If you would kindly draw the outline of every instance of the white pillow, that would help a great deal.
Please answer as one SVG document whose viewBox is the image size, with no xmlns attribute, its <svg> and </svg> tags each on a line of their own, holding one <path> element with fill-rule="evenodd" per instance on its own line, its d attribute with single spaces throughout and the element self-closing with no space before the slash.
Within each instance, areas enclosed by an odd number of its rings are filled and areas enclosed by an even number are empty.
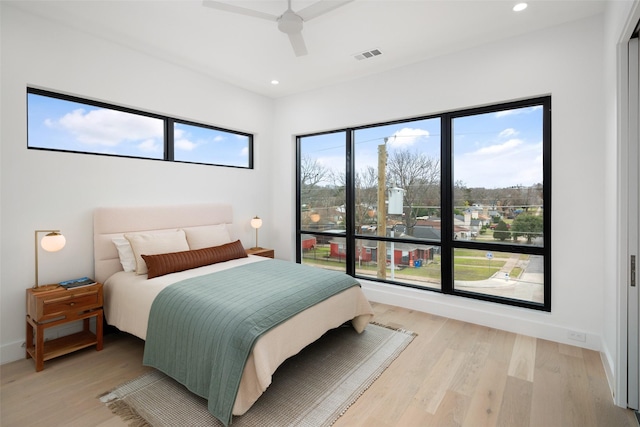
<svg viewBox="0 0 640 427">
<path fill-rule="evenodd" d="M 226 224 L 217 224 L 215 225 L 211 225 L 185 228 L 183 229 L 186 234 L 186 238 L 190 249 L 193 250 L 222 245 L 232 241 Z"/>
<path fill-rule="evenodd" d="M 123 237 L 118 238 L 113 238 L 112 240 L 117 249 L 120 261 L 124 271 L 127 272 L 131 272 L 136 270 L 136 265 L 135 256 L 128 240 Z"/>
<path fill-rule="evenodd" d="M 136 275 L 146 274 L 148 270 L 146 264 L 141 255 L 154 255 L 174 252 L 187 251 L 190 249 L 186 239 L 185 232 L 182 230 L 156 233 L 133 233 L 124 235 L 131 245 L 135 257 L 136 267 Z"/>
</svg>

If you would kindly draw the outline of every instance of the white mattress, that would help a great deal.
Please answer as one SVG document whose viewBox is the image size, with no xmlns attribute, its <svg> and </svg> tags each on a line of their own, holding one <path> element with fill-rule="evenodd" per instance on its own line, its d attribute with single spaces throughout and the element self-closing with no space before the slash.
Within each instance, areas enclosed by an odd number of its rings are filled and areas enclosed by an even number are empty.
<svg viewBox="0 0 640 427">
<path fill-rule="evenodd" d="M 233 415 L 243 415 L 271 383 L 272 374 L 282 362 L 316 340 L 327 331 L 353 319 L 353 327 L 361 333 L 374 315 L 369 303 L 359 287 L 353 287 L 320 303 L 301 313 L 263 335 L 256 343 L 247 361 L 233 411 Z M 160 291 L 169 285 L 188 278 L 254 262 L 269 262 L 268 258 L 256 256 L 243 258 L 149 279 L 144 275 L 121 271 L 112 275 L 104 284 L 104 309 L 107 323 L 142 339 L 146 338 L 149 314 L 153 301 Z"/>
</svg>

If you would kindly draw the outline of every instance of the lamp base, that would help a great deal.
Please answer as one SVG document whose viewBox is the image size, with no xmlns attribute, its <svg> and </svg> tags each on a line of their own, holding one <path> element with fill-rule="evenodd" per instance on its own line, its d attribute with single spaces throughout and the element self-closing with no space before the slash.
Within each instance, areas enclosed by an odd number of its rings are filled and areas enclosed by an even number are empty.
<svg viewBox="0 0 640 427">
<path fill-rule="evenodd" d="M 60 285 L 56 284 L 52 284 L 48 285 L 36 286 L 32 287 L 32 291 L 35 292 L 39 292 L 50 291 L 56 289 L 60 287 Z"/>
<path fill-rule="evenodd" d="M 264 248 L 260 247 L 253 247 L 249 248 L 249 250 L 261 250 Z"/>
</svg>

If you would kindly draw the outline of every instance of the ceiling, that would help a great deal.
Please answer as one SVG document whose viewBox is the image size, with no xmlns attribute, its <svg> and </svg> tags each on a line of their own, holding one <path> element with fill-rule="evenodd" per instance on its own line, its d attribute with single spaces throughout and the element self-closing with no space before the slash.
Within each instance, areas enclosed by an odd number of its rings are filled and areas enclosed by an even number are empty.
<svg viewBox="0 0 640 427">
<path fill-rule="evenodd" d="M 303 35 L 309 55 L 296 57 L 286 34 L 279 31 L 275 22 L 205 7 L 201 0 L 71 1 L 36 1 L 23 0 L 10 3 L 20 9 L 116 42 L 268 97 L 277 98 L 359 78 L 456 51 L 602 13 L 607 1 L 573 0 L 528 0 L 529 7 L 520 13 L 512 10 L 517 1 L 499 0 L 356 0 L 304 23 Z M 281 15 L 287 8 L 287 0 L 224 1 L 275 15 Z M 369 59 L 357 60 L 354 55 L 377 48 L 383 54 Z M 305 0 L 292 0 L 292 10 L 298 11 L 316 2 Z M 273 79 L 280 81 L 278 85 L 270 84 Z"/>
</svg>

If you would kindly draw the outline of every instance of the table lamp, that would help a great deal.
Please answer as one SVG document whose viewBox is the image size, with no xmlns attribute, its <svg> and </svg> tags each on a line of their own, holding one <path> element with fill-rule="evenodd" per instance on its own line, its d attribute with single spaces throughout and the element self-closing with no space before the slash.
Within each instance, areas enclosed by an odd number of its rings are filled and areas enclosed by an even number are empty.
<svg viewBox="0 0 640 427">
<path fill-rule="evenodd" d="M 38 233 L 48 233 L 41 240 L 40 244 L 45 251 L 50 252 L 56 252 L 62 249 L 66 245 L 66 240 L 59 230 L 35 230 L 35 284 L 33 287 L 34 290 L 45 290 L 51 288 L 47 286 L 40 287 L 38 277 L 38 256 L 39 252 L 38 243 Z"/>
<path fill-rule="evenodd" d="M 261 249 L 258 245 L 258 230 L 262 225 L 262 219 L 257 216 L 255 216 L 251 221 L 251 225 L 256 231 L 256 242 L 255 247 L 250 249 Z"/>
</svg>

